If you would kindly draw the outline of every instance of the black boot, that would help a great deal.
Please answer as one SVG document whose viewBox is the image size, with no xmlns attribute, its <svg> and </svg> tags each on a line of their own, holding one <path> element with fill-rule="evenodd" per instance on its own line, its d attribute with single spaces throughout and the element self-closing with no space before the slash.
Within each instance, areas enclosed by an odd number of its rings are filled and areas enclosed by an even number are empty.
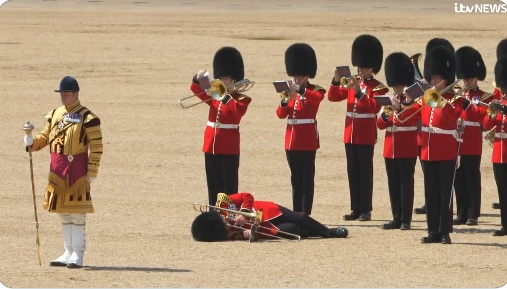
<svg viewBox="0 0 507 289">
<path fill-rule="evenodd" d="M 419 208 L 415 208 L 414 210 L 415 214 L 426 214 L 426 204 L 423 205 L 423 206 Z"/>
</svg>

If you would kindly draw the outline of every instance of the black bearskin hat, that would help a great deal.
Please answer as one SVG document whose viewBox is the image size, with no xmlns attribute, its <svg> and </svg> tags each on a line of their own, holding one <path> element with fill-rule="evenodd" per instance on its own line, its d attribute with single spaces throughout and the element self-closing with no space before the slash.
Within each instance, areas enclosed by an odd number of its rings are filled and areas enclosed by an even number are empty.
<svg viewBox="0 0 507 289">
<path fill-rule="evenodd" d="M 214 57 L 213 62 L 214 78 L 217 79 L 223 76 L 228 76 L 232 77 L 235 81 L 239 81 L 244 79 L 244 65 L 242 57 L 240 53 L 236 48 L 232 47 L 221 47 L 216 53 Z"/>
<path fill-rule="evenodd" d="M 432 75 L 441 75 L 443 79 L 447 80 L 448 85 L 449 84 L 455 81 L 456 64 L 455 61 L 454 53 L 449 49 L 444 46 L 436 46 L 430 50 L 427 54 L 425 58 L 424 65 L 424 77 L 429 83 Z"/>
<path fill-rule="evenodd" d="M 486 78 L 486 69 L 485 64 L 480 53 L 475 49 L 469 46 L 465 46 L 458 49 L 455 54 L 456 66 L 456 75 L 458 79 L 473 78 L 477 78 L 482 81 Z"/>
<path fill-rule="evenodd" d="M 223 220 L 222 216 L 217 212 L 214 211 L 210 212 L 205 212 L 196 217 L 192 224 L 191 228 L 191 232 L 194 240 L 202 242 L 207 242 L 222 241 L 227 240 L 227 232 L 226 225 Z"/>
<path fill-rule="evenodd" d="M 496 87 L 501 88 L 506 88 L 507 86 L 507 55 L 498 59 L 495 66 L 495 77 Z"/>
<path fill-rule="evenodd" d="M 444 46 L 451 50 L 453 54 L 455 51 L 455 50 L 453 46 L 447 39 L 441 38 L 434 38 L 430 40 L 429 40 L 426 46 L 426 54 L 433 48 L 437 46 Z"/>
<path fill-rule="evenodd" d="M 414 83 L 415 75 L 414 67 L 411 62 L 410 58 L 405 54 L 401 52 L 396 52 L 389 55 L 385 60 L 384 67 L 385 75 L 388 86 L 392 87 L 398 85 L 404 85 L 409 86 Z"/>
<path fill-rule="evenodd" d="M 381 42 L 374 36 L 365 34 L 357 37 L 354 41 L 352 45 L 352 52 L 351 56 L 352 60 L 352 65 L 357 67 L 366 68 L 372 68 L 374 73 L 377 74 L 380 70 L 382 65 L 383 57 L 383 48 Z"/>
<path fill-rule="evenodd" d="M 286 71 L 288 76 L 308 76 L 309 78 L 313 78 L 316 76 L 317 68 L 317 61 L 315 52 L 311 46 L 305 43 L 295 43 L 288 48 L 285 53 L 285 61 Z"/>
<path fill-rule="evenodd" d="M 507 38 L 502 40 L 498 43 L 496 52 L 497 58 L 498 59 L 500 59 L 502 57 L 503 57 L 507 56 Z"/>
</svg>

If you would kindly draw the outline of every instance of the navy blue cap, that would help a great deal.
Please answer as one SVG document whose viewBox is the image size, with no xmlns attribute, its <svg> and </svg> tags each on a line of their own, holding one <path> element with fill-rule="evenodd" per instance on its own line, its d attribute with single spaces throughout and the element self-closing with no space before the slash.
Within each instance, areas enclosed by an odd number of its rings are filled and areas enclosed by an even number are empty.
<svg viewBox="0 0 507 289">
<path fill-rule="evenodd" d="M 60 88 L 57 90 L 54 91 L 56 92 L 77 92 L 80 90 L 79 87 L 77 80 L 74 77 L 70 76 L 66 76 L 61 80 L 60 84 Z"/>
</svg>

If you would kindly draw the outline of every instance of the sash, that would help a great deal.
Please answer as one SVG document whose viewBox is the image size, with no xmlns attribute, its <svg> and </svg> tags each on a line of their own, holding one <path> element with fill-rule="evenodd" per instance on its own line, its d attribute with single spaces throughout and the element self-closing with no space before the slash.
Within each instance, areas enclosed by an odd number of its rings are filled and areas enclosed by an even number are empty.
<svg viewBox="0 0 507 289">
<path fill-rule="evenodd" d="M 84 122 L 85 116 L 90 112 L 85 106 L 79 106 L 69 112 L 63 114 L 58 120 L 54 122 L 49 135 L 49 145 L 51 146 L 53 142 L 59 135 L 63 133 L 74 124 Z M 80 120 L 76 118 L 76 114 L 80 116 Z"/>
</svg>

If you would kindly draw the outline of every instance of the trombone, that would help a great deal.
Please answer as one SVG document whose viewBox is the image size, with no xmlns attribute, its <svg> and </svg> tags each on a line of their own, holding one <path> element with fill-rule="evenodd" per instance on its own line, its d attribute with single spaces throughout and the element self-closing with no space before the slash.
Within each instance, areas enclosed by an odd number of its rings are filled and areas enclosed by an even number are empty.
<svg viewBox="0 0 507 289">
<path fill-rule="evenodd" d="M 430 88 L 426 90 L 422 96 L 416 98 L 409 104 L 403 104 L 409 108 L 416 102 L 423 99 L 425 105 L 421 106 L 418 110 L 403 120 L 398 120 L 402 123 L 408 120 L 421 111 L 424 106 L 428 105 L 434 108 L 441 104 L 443 99 L 442 95 L 452 89 L 462 79 L 459 79 L 454 82 L 438 92 L 435 88 Z M 398 116 L 399 116 L 407 110 L 403 110 Z"/>
<path fill-rule="evenodd" d="M 179 99 L 180 106 L 184 109 L 192 107 L 202 103 L 208 102 L 212 99 L 219 101 L 223 100 L 227 96 L 234 92 L 241 93 L 249 90 L 253 86 L 255 82 L 251 81 L 248 79 L 241 80 L 226 86 L 223 81 L 216 79 L 210 82 L 211 87 L 199 93 L 195 94 Z M 190 99 L 199 95 L 204 92 L 208 94 L 210 98 L 189 104 L 185 104 L 186 101 Z"/>
<path fill-rule="evenodd" d="M 202 212 L 207 212 L 211 209 L 218 211 L 223 211 L 227 213 L 226 218 L 233 221 L 234 215 L 242 215 L 246 217 L 255 220 L 253 221 L 248 221 L 244 223 L 251 226 L 252 235 L 258 234 L 272 238 L 278 239 L 289 240 L 296 240 L 298 241 L 302 238 L 298 235 L 279 230 L 276 232 L 284 237 L 273 234 L 258 231 L 261 229 L 268 231 L 273 229 L 259 225 L 262 220 L 262 208 L 257 212 L 246 212 L 223 208 L 221 207 L 198 203 L 194 203 L 193 206 L 194 210 Z M 239 226 L 226 222 L 227 226 L 245 231 L 251 229 L 245 227 Z M 252 240 L 256 236 L 252 236 L 250 239 L 251 242 Z"/>
</svg>

